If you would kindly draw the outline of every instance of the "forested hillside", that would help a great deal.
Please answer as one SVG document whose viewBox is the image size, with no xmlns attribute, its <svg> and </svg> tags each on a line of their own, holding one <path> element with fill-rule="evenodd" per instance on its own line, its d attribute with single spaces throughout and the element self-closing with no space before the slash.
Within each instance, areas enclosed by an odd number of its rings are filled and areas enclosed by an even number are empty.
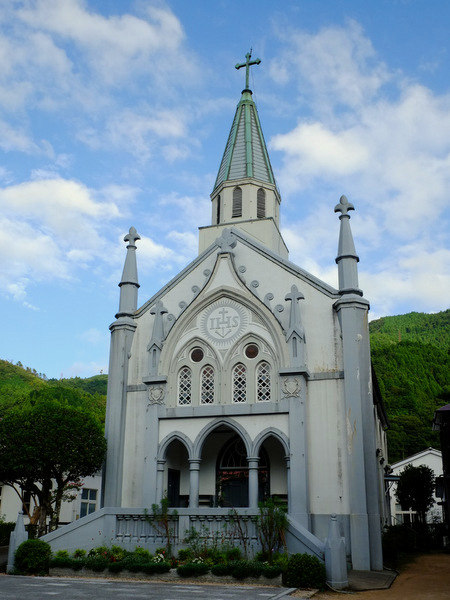
<svg viewBox="0 0 450 600">
<path fill-rule="evenodd" d="M 94 413 L 99 420 L 104 421 L 106 405 L 106 397 L 107 375 L 101 375 L 83 379 L 79 378 L 63 379 L 47 379 L 44 374 L 39 374 L 34 370 L 19 363 L 15 365 L 5 360 L 0 360 L 0 419 L 8 409 L 25 401 L 33 391 L 47 392 L 49 396 L 56 398 L 64 398 L 69 405 L 88 407 Z"/>
<path fill-rule="evenodd" d="M 435 409 L 450 403 L 450 310 L 435 314 L 413 313 L 391 317 L 385 317 L 370 323 L 372 359 L 390 422 L 390 428 L 388 432 L 389 460 L 392 463 L 431 446 L 439 449 L 439 435 L 431 430 L 431 426 Z"/>
<path fill-rule="evenodd" d="M 392 463 L 431 446 L 439 449 L 439 437 L 431 428 L 434 412 L 438 408 L 450 402 L 450 309 L 441 313 L 429 314 L 415 312 L 399 316 L 385 317 L 370 323 L 372 359 L 390 423 L 388 432 L 389 460 Z M 70 404 L 89 406 L 100 419 L 104 419 L 106 400 L 107 374 L 84 379 L 78 377 L 58 380 L 47 378 L 33 370 L 20 364 L 15 365 L 0 359 L 0 417 L 11 407 L 23 401 L 31 392 L 47 389 L 51 395 L 65 396 Z"/>
</svg>

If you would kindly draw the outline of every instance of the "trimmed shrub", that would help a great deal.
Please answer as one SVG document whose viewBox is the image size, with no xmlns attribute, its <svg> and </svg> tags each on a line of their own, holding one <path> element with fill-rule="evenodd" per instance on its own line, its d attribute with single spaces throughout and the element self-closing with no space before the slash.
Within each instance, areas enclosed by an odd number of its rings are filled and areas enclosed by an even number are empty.
<svg viewBox="0 0 450 600">
<path fill-rule="evenodd" d="M 147 562 L 151 560 L 151 555 L 149 551 L 149 550 L 140 547 L 136 547 L 131 556 Z"/>
<path fill-rule="evenodd" d="M 148 563 L 144 563 L 141 565 L 141 569 L 144 573 L 148 574 L 163 573 L 169 572 L 171 568 L 171 564 L 165 560 L 164 562 L 160 562 L 156 563 L 152 562 Z"/>
<path fill-rule="evenodd" d="M 209 566 L 207 563 L 199 562 L 191 562 L 177 567 L 177 572 L 180 577 L 197 577 L 206 574 L 209 570 Z"/>
<path fill-rule="evenodd" d="M 261 564 L 261 575 L 265 577 L 270 579 L 274 578 L 278 576 L 282 573 L 282 568 L 278 565 Z"/>
<path fill-rule="evenodd" d="M 240 580 L 251 577 L 252 578 L 257 578 L 261 575 L 262 569 L 262 564 L 257 561 L 251 561 L 242 560 L 238 561 L 234 561 L 231 565 L 231 573 L 233 577 Z"/>
<path fill-rule="evenodd" d="M 49 563 L 49 567 L 52 568 L 73 568 L 73 563 L 76 562 L 75 559 L 73 559 L 67 556 L 56 556 L 52 558 L 51 558 Z"/>
<path fill-rule="evenodd" d="M 325 566 L 318 558 L 305 553 L 306 554 L 294 554 L 289 557 L 287 568 L 285 575 L 286 581 L 282 581 L 287 587 L 306 588 L 313 588 L 324 589 L 326 580 Z"/>
<path fill-rule="evenodd" d="M 124 563 L 126 562 L 124 561 L 119 561 L 115 562 L 112 562 L 108 564 L 108 568 L 109 572 L 114 573 L 118 573 L 122 571 L 126 567 Z"/>
<path fill-rule="evenodd" d="M 231 563 L 218 563 L 220 564 L 216 564 L 211 567 L 211 573 L 216 576 L 222 576 L 231 575 L 232 573 L 233 564 Z"/>
<path fill-rule="evenodd" d="M 48 574 L 51 554 L 51 546 L 44 541 L 32 539 L 24 542 L 19 546 L 15 554 L 15 570 L 22 574 L 44 575 Z"/>
<path fill-rule="evenodd" d="M 95 555 L 87 558 L 85 563 L 85 567 L 92 570 L 96 572 L 102 572 L 107 568 L 110 563 L 109 561 L 102 557 L 96 556 Z"/>
</svg>

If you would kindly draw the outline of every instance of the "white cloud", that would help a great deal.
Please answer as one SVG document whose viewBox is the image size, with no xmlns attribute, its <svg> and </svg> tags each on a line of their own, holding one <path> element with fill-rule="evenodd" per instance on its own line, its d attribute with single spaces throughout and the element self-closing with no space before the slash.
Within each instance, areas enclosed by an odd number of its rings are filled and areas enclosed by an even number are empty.
<svg viewBox="0 0 450 600">
<path fill-rule="evenodd" d="M 357 249 L 360 255 L 361 286 L 379 314 L 388 314 L 397 304 L 414 305 L 418 309 L 434 311 L 447 305 L 450 289 L 448 251 L 439 249 L 448 244 L 450 172 L 450 94 L 435 95 L 429 89 L 410 81 L 399 72 L 388 72 L 359 27 L 352 23 L 346 28 L 327 28 L 317 34 L 289 33 L 282 56 L 292 56 L 293 68 L 284 73 L 272 72 L 282 85 L 288 83 L 301 97 L 310 94 L 310 111 L 290 131 L 273 137 L 270 143 L 272 149 L 282 153 L 283 168 L 277 177 L 290 202 L 294 194 L 302 196 L 303 220 L 288 227 L 284 234 L 296 260 L 319 276 L 328 273 L 326 254 L 331 250 L 329 237 L 324 231 L 331 231 L 329 219 L 322 211 L 323 200 L 346 193 L 357 210 L 357 217 L 351 221 Z M 314 194 L 315 202 L 307 201 Z"/>
<path fill-rule="evenodd" d="M 108 332 L 99 330 L 95 328 L 91 328 L 79 334 L 80 339 L 87 343 L 93 345 L 104 344 L 109 341 L 109 337 Z"/>
<path fill-rule="evenodd" d="M 104 190 L 92 190 L 77 182 L 63 179 L 40 179 L 0 189 L 0 277 L 1 287 L 16 300 L 24 300 L 27 287 L 33 282 L 58 280 L 69 280 L 76 276 L 78 270 L 95 261 L 108 262 L 112 254 L 105 224 L 113 221 L 121 215 L 120 204 L 131 199 L 134 193 L 132 188 L 112 186 Z M 109 201 L 102 200 L 105 194 L 109 197 Z"/>
</svg>

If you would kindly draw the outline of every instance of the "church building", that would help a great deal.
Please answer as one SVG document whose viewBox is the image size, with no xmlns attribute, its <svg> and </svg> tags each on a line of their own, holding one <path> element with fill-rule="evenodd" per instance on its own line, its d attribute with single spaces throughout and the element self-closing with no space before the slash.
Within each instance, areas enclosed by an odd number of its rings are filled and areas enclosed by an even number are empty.
<svg viewBox="0 0 450 600">
<path fill-rule="evenodd" d="M 187 529 L 205 527 L 212 533 L 220 530 L 232 509 L 248 518 L 249 538 L 258 539 L 252 529 L 259 502 L 272 496 L 286 503 L 289 522 L 287 541 L 289 551 L 307 551 L 322 558 L 332 515 L 344 540 L 347 560 L 355 570 L 382 570 L 381 532 L 385 521 L 384 472 L 379 459 L 385 452 L 386 415 L 372 381 L 368 322 L 369 304 L 359 287 L 356 254 L 350 224 L 351 203 L 343 195 L 335 206 L 337 255 L 339 290 L 330 286 L 289 261 L 287 248 L 280 232 L 280 197 L 249 82 L 249 67 L 260 62 L 248 54 L 245 62 L 246 84 L 239 101 L 211 196 L 211 223 L 199 227 L 199 256 L 151 298 L 138 306 L 138 274 L 139 234 L 132 226 L 125 238 L 128 247 L 120 287 L 120 305 L 111 332 L 106 431 L 108 447 L 104 476 L 103 509 L 86 517 L 86 523 L 113 518 L 114 543 L 136 540 L 144 546 L 142 512 L 165 497 L 177 512 L 179 542 Z"/>
</svg>

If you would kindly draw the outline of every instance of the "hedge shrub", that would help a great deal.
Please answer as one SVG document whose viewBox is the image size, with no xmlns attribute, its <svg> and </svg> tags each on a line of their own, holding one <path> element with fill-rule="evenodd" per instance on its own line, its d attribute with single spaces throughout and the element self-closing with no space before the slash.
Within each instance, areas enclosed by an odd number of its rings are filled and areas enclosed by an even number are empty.
<svg viewBox="0 0 450 600">
<path fill-rule="evenodd" d="M 51 546 L 42 540 L 32 539 L 24 542 L 19 546 L 15 554 L 15 571 L 21 574 L 40 575 L 44 575 L 48 574 L 51 554 Z"/>
<path fill-rule="evenodd" d="M 180 577 L 197 577 L 205 574 L 209 572 L 209 566 L 207 563 L 199 562 L 191 562 L 177 567 L 177 572 Z"/>
<path fill-rule="evenodd" d="M 305 553 L 306 554 L 294 554 L 290 556 L 288 561 L 284 584 L 288 587 L 305 588 L 313 588 L 324 589 L 326 580 L 325 566 L 318 558 Z"/>
</svg>

